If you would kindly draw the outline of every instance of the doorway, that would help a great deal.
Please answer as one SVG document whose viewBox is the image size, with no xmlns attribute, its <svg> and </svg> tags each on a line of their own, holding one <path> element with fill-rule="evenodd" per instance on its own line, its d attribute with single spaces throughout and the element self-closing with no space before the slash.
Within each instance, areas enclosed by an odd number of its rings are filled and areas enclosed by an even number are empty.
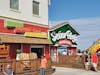
<svg viewBox="0 0 100 75">
<path fill-rule="evenodd" d="M 43 48 L 31 48 L 31 52 L 32 52 L 36 53 L 38 58 L 42 58 L 40 57 L 42 56 L 44 51 L 43 52 Z"/>
</svg>

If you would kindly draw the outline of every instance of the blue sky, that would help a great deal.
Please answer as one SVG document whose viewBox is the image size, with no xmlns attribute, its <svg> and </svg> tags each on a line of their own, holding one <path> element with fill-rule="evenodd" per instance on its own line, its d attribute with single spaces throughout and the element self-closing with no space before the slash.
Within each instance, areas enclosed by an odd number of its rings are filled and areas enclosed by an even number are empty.
<svg viewBox="0 0 100 75">
<path fill-rule="evenodd" d="M 51 5 L 49 7 L 49 14 L 50 26 L 54 26 L 54 25 L 59 23 L 60 22 L 65 22 L 65 21 L 70 23 L 73 28 L 77 30 L 76 31 L 80 33 L 80 36 L 78 38 L 78 49 L 84 50 L 88 48 L 93 42 L 100 38 L 100 0 L 51 0 Z"/>
</svg>

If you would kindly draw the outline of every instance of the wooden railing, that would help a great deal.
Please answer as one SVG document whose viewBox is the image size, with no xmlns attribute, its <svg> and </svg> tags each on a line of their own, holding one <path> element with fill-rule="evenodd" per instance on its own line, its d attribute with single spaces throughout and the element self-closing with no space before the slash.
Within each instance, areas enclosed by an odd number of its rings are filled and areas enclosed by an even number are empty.
<svg viewBox="0 0 100 75">
<path fill-rule="evenodd" d="M 34 60 L 17 60 L 19 61 L 13 60 L 0 60 L 0 72 L 3 72 L 7 65 L 8 64 L 10 64 L 15 73 L 19 73 L 28 72 L 32 71 L 30 72 L 35 71 L 33 72 L 38 71 L 39 71 L 40 67 L 40 59 L 36 59 Z M 47 68 L 48 69 L 50 69 L 52 64 L 51 59 L 48 59 Z"/>
<path fill-rule="evenodd" d="M 75 68 L 79 68 L 84 69 L 84 56 L 69 56 L 59 55 L 59 60 L 57 64 L 57 66 L 68 67 Z M 99 58 L 98 69 L 100 69 L 100 55 Z"/>
<path fill-rule="evenodd" d="M 33 60 L 17 60 L 19 61 L 13 60 L 0 60 L 0 72 L 3 72 L 7 65 L 7 64 L 11 64 L 12 68 L 13 69 L 15 73 L 21 73 L 28 72 L 32 72 L 39 71 L 40 67 L 40 59 L 35 59 Z M 83 56 L 79 57 L 81 56 L 77 57 L 79 56 L 66 56 L 60 55 L 59 58 L 59 62 L 58 60 L 57 66 L 69 67 L 74 68 L 79 68 L 84 69 L 84 57 Z M 52 64 L 51 59 L 48 59 L 47 68 L 47 69 L 51 69 L 52 67 L 51 68 Z M 100 69 L 100 55 L 99 58 L 98 69 Z"/>
</svg>

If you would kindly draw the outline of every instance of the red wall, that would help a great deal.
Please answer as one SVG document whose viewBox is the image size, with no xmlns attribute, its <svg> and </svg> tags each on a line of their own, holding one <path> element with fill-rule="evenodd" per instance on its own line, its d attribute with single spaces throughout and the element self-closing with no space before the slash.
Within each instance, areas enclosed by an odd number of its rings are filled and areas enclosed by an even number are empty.
<svg viewBox="0 0 100 75">
<path fill-rule="evenodd" d="M 11 59 L 16 59 L 16 51 L 17 49 L 21 49 L 21 44 L 7 44 L 10 46 L 9 49 L 9 54 Z"/>
<path fill-rule="evenodd" d="M 44 32 L 48 33 L 48 30 L 49 28 L 38 26 L 37 26 L 30 24 L 23 23 L 24 25 L 24 27 L 22 28 L 17 29 L 19 28 L 8 29 L 4 24 L 5 24 L 4 21 L 5 23 L 4 19 L 0 19 L 0 32 L 5 33 L 11 33 L 16 34 L 16 31 L 19 32 L 17 31 L 22 32 Z"/>
<path fill-rule="evenodd" d="M 4 24 L 4 20 L 2 19 L 0 19 L 0 32 L 5 33 L 15 33 L 14 30 L 15 29 L 8 29 Z"/>
<path fill-rule="evenodd" d="M 25 32 L 29 31 L 29 32 L 45 32 L 48 33 L 48 30 L 49 28 L 46 27 L 41 27 L 41 26 L 35 26 L 36 25 L 26 24 L 26 23 L 24 23 L 24 27 L 22 29 L 21 28 L 18 29 L 18 28 L 16 29 L 17 28 L 9 29 L 4 25 L 5 23 L 4 22 L 6 21 L 4 19 L 0 19 L 0 33 L 13 33 L 13 34 L 16 34 L 16 31 L 18 31 L 19 30 L 19 31 L 22 31 L 22 32 L 25 31 Z M 21 44 L 14 44 L 13 43 L 8 45 L 10 45 L 10 57 L 11 59 L 15 59 L 16 58 L 16 51 L 17 49 L 21 49 Z M 22 52 L 29 53 L 30 52 L 30 45 L 29 44 L 22 44 Z M 49 45 L 47 45 L 45 46 L 45 54 L 47 54 L 49 58 L 49 54 L 50 52 L 49 52 Z M 21 30 L 20 30 L 21 29 Z"/>
<path fill-rule="evenodd" d="M 4 20 L 0 19 L 0 31 L 3 27 L 4 29 Z"/>
<path fill-rule="evenodd" d="M 24 24 L 24 27 L 27 28 L 31 29 L 31 32 L 47 32 L 48 30 L 48 28 L 37 26 L 36 26 L 29 24 Z"/>
<path fill-rule="evenodd" d="M 47 59 L 50 58 L 50 54 L 49 45 L 45 45 L 45 56 Z"/>
<path fill-rule="evenodd" d="M 25 53 L 30 53 L 30 45 L 28 44 L 23 44 L 22 47 L 22 52 Z"/>
<path fill-rule="evenodd" d="M 21 44 L 17 44 L 11 43 L 13 44 L 7 44 L 5 45 L 9 45 L 9 55 L 11 59 L 16 59 L 16 51 L 17 49 L 21 49 Z M 29 53 L 30 51 L 30 45 L 28 44 L 22 44 L 22 52 L 25 53 Z"/>
</svg>

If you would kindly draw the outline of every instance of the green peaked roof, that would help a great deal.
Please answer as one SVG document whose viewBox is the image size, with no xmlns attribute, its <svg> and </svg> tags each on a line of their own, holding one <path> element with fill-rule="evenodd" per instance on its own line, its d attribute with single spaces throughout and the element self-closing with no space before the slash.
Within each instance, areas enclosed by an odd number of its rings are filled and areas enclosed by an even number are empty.
<svg viewBox="0 0 100 75">
<path fill-rule="evenodd" d="M 71 25 L 67 22 L 63 22 L 61 23 L 60 23 L 56 25 L 51 28 L 50 27 L 49 34 L 49 38 L 52 42 L 54 46 L 55 45 L 58 44 L 59 40 L 64 39 L 66 39 L 71 40 L 73 45 L 77 45 L 77 37 L 79 34 L 75 29 L 71 27 Z"/>
<path fill-rule="evenodd" d="M 80 35 L 79 34 L 68 22 L 63 22 L 61 23 L 60 23 L 50 28 L 49 30 L 51 31 L 55 30 L 53 31 L 58 31 L 63 30 L 64 31 L 69 30 L 74 34 Z"/>
</svg>

